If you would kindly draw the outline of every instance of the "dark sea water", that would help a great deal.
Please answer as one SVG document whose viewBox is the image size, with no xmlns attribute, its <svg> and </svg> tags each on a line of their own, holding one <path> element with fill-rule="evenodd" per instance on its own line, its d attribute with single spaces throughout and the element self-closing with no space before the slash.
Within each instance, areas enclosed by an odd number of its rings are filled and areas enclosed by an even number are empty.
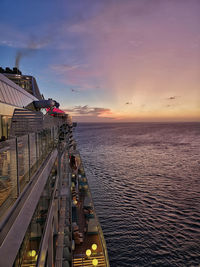
<svg viewBox="0 0 200 267">
<path fill-rule="evenodd" d="M 200 123 L 175 123 L 171 124 L 153 123 L 126 123 L 122 124 L 78 124 L 76 131 L 76 137 L 82 157 L 92 193 L 97 213 L 99 217 L 106 241 L 110 260 L 111 267 L 153 266 L 166 267 L 200 266 Z"/>
</svg>

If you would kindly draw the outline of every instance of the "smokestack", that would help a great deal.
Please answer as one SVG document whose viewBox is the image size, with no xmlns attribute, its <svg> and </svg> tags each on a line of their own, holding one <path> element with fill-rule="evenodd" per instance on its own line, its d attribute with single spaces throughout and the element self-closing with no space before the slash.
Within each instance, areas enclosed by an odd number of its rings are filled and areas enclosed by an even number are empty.
<svg viewBox="0 0 200 267">
<path fill-rule="evenodd" d="M 3 68 L 1 66 L 0 68 L 0 73 L 4 73 L 5 72 Z"/>
<path fill-rule="evenodd" d="M 5 72 L 6 73 L 12 74 L 12 70 L 8 67 L 6 67 Z"/>
<path fill-rule="evenodd" d="M 13 70 L 13 72 L 11 73 L 15 74 L 22 75 L 22 72 L 16 67 L 14 67 Z"/>
</svg>

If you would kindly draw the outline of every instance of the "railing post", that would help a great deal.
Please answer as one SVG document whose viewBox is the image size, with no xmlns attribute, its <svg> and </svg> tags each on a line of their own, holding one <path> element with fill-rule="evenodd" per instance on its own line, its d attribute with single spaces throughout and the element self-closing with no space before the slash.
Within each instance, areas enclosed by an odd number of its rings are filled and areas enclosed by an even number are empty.
<svg viewBox="0 0 200 267">
<path fill-rule="evenodd" d="M 54 129 L 54 125 L 53 127 L 53 148 L 55 146 L 54 141 L 55 143 L 55 138 Z"/>
<path fill-rule="evenodd" d="M 17 174 L 16 172 L 17 176 L 17 198 L 19 196 L 20 192 L 20 188 L 19 173 L 19 169 L 18 154 L 18 141 L 17 137 L 15 138 L 16 142 L 16 168 Z"/>
<path fill-rule="evenodd" d="M 30 182 L 31 173 L 31 169 L 30 171 L 31 165 L 30 152 L 30 136 L 28 133 L 28 164 L 29 172 L 28 170 L 29 176 L 29 180 Z"/>
<path fill-rule="evenodd" d="M 38 168 L 38 144 L 37 135 L 37 131 L 35 134 L 35 138 L 36 152 L 36 165 Z"/>
</svg>

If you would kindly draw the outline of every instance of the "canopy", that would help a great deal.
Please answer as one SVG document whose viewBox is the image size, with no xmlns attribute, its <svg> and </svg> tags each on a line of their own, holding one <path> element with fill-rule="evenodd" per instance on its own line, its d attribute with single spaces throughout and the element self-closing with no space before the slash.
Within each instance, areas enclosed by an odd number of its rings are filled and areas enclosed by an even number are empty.
<svg viewBox="0 0 200 267">
<path fill-rule="evenodd" d="M 47 112 L 51 112 L 55 113 L 53 112 L 58 113 L 64 113 L 64 114 L 66 113 L 62 110 L 58 108 L 53 108 L 52 110 L 49 108 L 47 108 L 46 110 Z"/>
</svg>

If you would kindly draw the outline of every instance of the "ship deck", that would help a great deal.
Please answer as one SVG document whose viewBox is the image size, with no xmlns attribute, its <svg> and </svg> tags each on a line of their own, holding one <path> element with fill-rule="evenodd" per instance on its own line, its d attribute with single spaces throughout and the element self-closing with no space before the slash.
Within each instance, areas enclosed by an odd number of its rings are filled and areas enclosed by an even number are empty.
<svg viewBox="0 0 200 267">
<path fill-rule="evenodd" d="M 72 266 L 109 266 L 106 259 L 105 250 L 105 243 L 99 222 L 95 212 L 90 191 L 88 185 L 87 181 L 81 161 L 79 154 L 76 154 L 79 164 L 79 170 L 76 176 L 76 180 L 72 178 L 72 237 L 74 241 Z M 89 253 L 86 256 L 86 251 Z"/>
</svg>

